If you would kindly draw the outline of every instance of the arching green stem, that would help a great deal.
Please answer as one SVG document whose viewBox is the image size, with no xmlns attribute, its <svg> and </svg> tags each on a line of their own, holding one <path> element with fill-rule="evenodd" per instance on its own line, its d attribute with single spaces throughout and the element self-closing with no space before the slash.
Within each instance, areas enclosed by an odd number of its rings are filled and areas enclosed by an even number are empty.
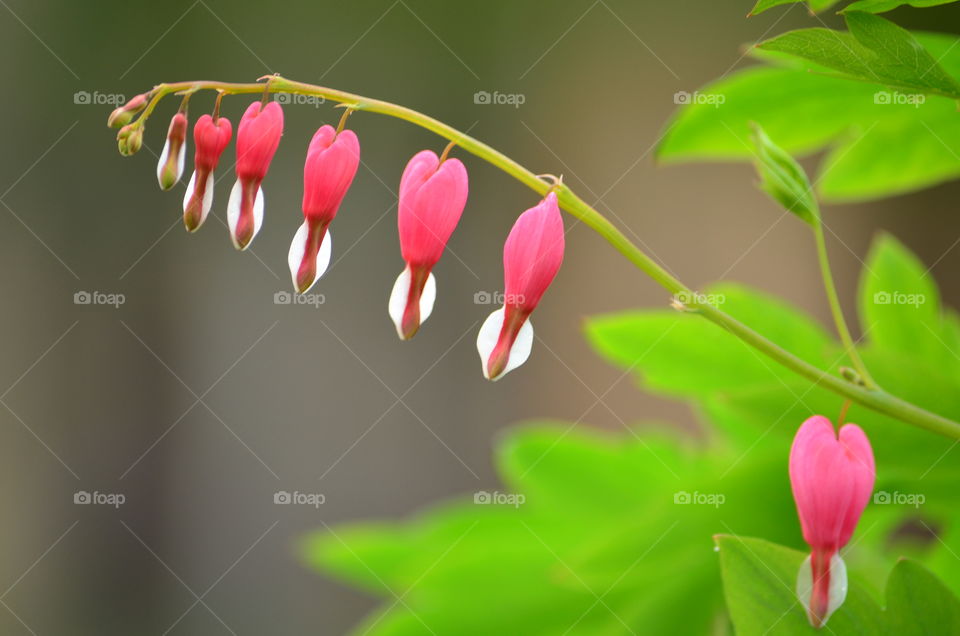
<svg viewBox="0 0 960 636">
<path fill-rule="evenodd" d="M 549 183 L 497 150 L 436 119 L 406 107 L 338 90 L 272 76 L 266 86 L 262 83 L 231 83 L 211 81 L 184 82 L 158 85 L 150 92 L 151 100 L 134 125 L 142 125 L 163 97 L 172 93 L 209 89 L 231 94 L 289 93 L 323 98 L 345 105 L 353 110 L 378 113 L 404 120 L 433 132 L 500 169 L 542 196 L 552 189 L 556 191 L 562 208 L 597 233 L 639 269 L 671 293 L 690 300 L 684 308 L 716 324 L 755 349 L 805 378 L 861 405 L 909 424 L 956 439 L 960 439 L 960 424 L 889 394 L 872 383 L 862 386 L 820 369 L 793 354 L 709 303 L 661 267 L 606 218 L 565 185 Z M 827 287 L 832 307 L 839 307 L 831 278 Z M 853 343 L 844 324 L 840 332 L 845 345 L 851 347 Z M 869 376 L 858 365 L 858 370 L 866 381 Z M 860 359 L 852 348 L 851 355 L 855 362 Z M 818 247 L 822 242 L 822 231 L 818 239 Z M 825 247 L 819 249 L 825 258 Z"/>
</svg>

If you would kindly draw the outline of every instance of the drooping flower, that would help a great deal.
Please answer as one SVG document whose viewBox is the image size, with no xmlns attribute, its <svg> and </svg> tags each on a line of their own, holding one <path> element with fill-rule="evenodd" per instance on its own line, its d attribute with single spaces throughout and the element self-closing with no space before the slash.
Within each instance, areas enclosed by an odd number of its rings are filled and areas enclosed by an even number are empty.
<svg viewBox="0 0 960 636">
<path fill-rule="evenodd" d="M 214 186 L 214 173 L 220 157 L 232 137 L 232 126 L 229 120 L 224 117 L 213 118 L 210 114 L 204 114 L 196 123 L 194 128 L 195 154 L 195 169 L 188 184 L 183 202 L 184 223 L 188 232 L 196 231 L 203 223 L 207 217 L 212 205 Z"/>
<path fill-rule="evenodd" d="M 329 265 L 331 254 L 331 239 L 328 227 L 336 215 L 339 207 L 354 178 L 359 165 L 360 149 L 356 134 L 348 129 L 338 133 L 331 125 L 325 125 L 316 131 L 309 145 L 304 170 L 303 223 L 296 233 L 290 247 L 288 261 L 295 289 L 300 293 L 305 293 L 322 275 Z"/>
<path fill-rule="evenodd" d="M 227 218 L 232 241 L 237 249 L 245 250 L 259 231 L 263 221 L 264 200 L 261 184 L 267 173 L 271 161 L 278 147 L 283 130 L 283 113 L 279 102 L 271 101 L 265 107 L 258 101 L 251 104 L 244 113 L 238 127 L 236 148 L 237 152 L 236 172 L 238 179 L 231 191 L 228 205 Z"/>
<path fill-rule="evenodd" d="M 440 259 L 447 243 L 463 212 L 468 194 L 468 176 L 463 163 L 456 159 L 441 159 L 432 150 L 425 150 L 416 154 L 408 163 L 402 175 L 399 191 L 398 226 L 402 256 L 407 265 L 395 282 L 388 304 L 388 312 L 395 325 L 400 338 L 405 340 L 413 337 L 432 311 L 436 296 L 436 282 L 432 270 Z"/>
<path fill-rule="evenodd" d="M 533 330 L 529 317 L 558 271 L 563 259 L 565 245 L 563 224 L 556 195 L 552 191 L 540 203 L 521 214 L 515 223 L 504 245 L 504 306 L 491 314 L 482 325 L 477 341 L 485 378 L 495 380 L 524 363 L 529 356 L 533 342 Z"/>
<path fill-rule="evenodd" d="M 818 628 L 825 624 L 831 615 L 845 600 L 847 587 L 846 567 L 838 552 L 850 539 L 873 490 L 875 478 L 875 463 L 870 443 L 862 429 L 854 424 L 847 424 L 840 428 L 838 437 L 830 420 L 820 415 L 807 419 L 797 432 L 791 449 L 789 468 L 792 489 L 805 541 L 811 546 L 811 555 L 803 562 L 797 581 L 797 593 L 806 610 L 811 624 Z"/>
<path fill-rule="evenodd" d="M 185 161 L 186 139 L 188 124 L 186 114 L 181 111 L 175 114 L 171 121 L 165 143 L 158 162 L 157 173 L 158 181 L 162 190 L 169 190 L 178 182 L 183 173 Z"/>
</svg>

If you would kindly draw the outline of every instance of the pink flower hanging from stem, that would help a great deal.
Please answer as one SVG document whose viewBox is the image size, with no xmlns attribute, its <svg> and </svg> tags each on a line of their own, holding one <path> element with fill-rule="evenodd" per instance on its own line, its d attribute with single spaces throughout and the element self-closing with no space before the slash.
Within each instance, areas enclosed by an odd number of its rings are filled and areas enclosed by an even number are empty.
<svg viewBox="0 0 960 636">
<path fill-rule="evenodd" d="M 183 216 L 186 229 L 191 232 L 196 231 L 206 220 L 212 205 L 214 186 L 214 172 L 221 156 L 232 136 L 232 125 L 228 119 L 218 116 L 215 110 L 214 117 L 206 113 L 198 119 L 194 127 L 195 155 L 195 169 L 187 187 L 183 203 Z"/>
<path fill-rule="evenodd" d="M 477 342 L 485 377 L 494 381 L 524 363 L 531 352 L 533 341 L 533 329 L 529 317 L 536 307 L 561 266 L 565 248 L 564 231 L 556 194 L 551 191 L 539 204 L 521 214 L 513 226 L 504 246 L 504 306 L 491 314 L 481 327 Z"/>
<path fill-rule="evenodd" d="M 356 174 L 360 158 L 360 146 L 356 134 L 350 130 L 337 130 L 329 125 L 325 125 L 316 131 L 309 145 L 304 170 L 303 222 L 293 238 L 288 255 L 288 263 L 296 292 L 304 293 L 312 287 L 328 267 L 332 250 L 330 233 L 328 227 L 336 215 L 339 207 Z"/>
<path fill-rule="evenodd" d="M 388 312 L 395 325 L 400 338 L 406 340 L 413 337 L 432 312 L 436 296 L 436 282 L 432 270 L 440 259 L 448 241 L 458 223 L 464 209 L 468 195 L 468 178 L 466 169 L 460 160 L 446 157 L 454 144 L 450 143 L 439 158 L 432 150 L 424 150 L 416 154 L 408 163 L 402 175 L 399 192 L 398 223 L 401 251 L 406 267 L 395 282 L 388 304 Z"/>
<path fill-rule="evenodd" d="M 238 127 L 236 148 L 237 152 L 236 174 L 238 178 L 230 194 L 227 216 L 231 239 L 238 250 L 246 249 L 259 231 L 263 223 L 264 200 L 261 184 L 267 173 L 282 136 L 284 120 L 281 106 L 274 100 L 264 105 L 260 100 L 251 104 L 244 113 Z"/>
<path fill-rule="evenodd" d="M 797 432 L 790 453 L 789 474 L 804 538 L 811 548 L 811 555 L 802 563 L 797 582 L 797 593 L 807 612 L 811 625 L 818 628 L 824 625 L 832 613 L 845 601 L 847 586 L 846 567 L 838 551 L 848 543 L 869 500 L 875 481 L 875 463 L 870 443 L 862 429 L 853 423 L 841 427 L 838 436 L 828 418 L 817 415 L 806 420 Z"/>
</svg>

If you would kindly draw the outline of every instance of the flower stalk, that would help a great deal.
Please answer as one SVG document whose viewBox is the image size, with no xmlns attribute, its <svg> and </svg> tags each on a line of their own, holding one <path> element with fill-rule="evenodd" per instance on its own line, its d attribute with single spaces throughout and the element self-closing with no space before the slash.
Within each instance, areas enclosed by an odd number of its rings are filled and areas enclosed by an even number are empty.
<svg viewBox="0 0 960 636">
<path fill-rule="evenodd" d="M 170 94 L 208 90 L 220 91 L 225 95 L 283 93 L 319 97 L 336 102 L 351 110 L 382 114 L 412 123 L 453 142 L 462 149 L 488 162 L 542 196 L 552 190 L 556 192 L 560 207 L 598 234 L 633 264 L 671 294 L 690 299 L 685 308 L 712 322 L 778 363 L 820 386 L 872 410 L 926 430 L 960 440 L 960 423 L 956 422 L 889 394 L 872 383 L 855 383 L 810 364 L 706 301 L 659 265 L 612 223 L 565 184 L 548 182 L 498 150 L 438 120 L 410 108 L 340 90 L 296 81 L 276 75 L 269 77 L 267 82 L 235 83 L 212 81 L 193 81 L 159 84 L 146 94 L 149 100 L 139 117 L 127 127 L 127 134 L 142 134 L 142 127 L 161 99 Z M 857 361 L 855 349 L 851 349 L 851 356 Z"/>
</svg>

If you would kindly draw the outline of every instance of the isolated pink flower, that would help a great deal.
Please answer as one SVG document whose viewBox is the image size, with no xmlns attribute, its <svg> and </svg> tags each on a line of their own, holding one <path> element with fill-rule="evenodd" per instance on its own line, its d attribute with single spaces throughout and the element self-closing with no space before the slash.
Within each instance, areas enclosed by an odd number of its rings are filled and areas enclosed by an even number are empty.
<svg viewBox="0 0 960 636">
<path fill-rule="evenodd" d="M 302 208 L 305 220 L 296 233 L 289 250 L 288 261 L 295 289 L 300 293 L 305 293 L 322 275 L 329 265 L 331 254 L 331 239 L 328 228 L 355 176 L 360 161 L 360 149 L 357 137 L 353 131 L 344 130 L 339 133 L 330 125 L 324 125 L 316 131 L 309 145 L 304 170 L 304 192 Z"/>
<path fill-rule="evenodd" d="M 251 104 L 244 113 L 238 127 L 236 148 L 237 152 L 236 174 L 238 178 L 231 192 L 228 204 L 228 224 L 234 245 L 241 250 L 245 250 L 262 227 L 264 202 L 261 184 L 268 171 L 270 163 L 278 147 L 283 130 L 284 119 L 282 110 L 278 102 L 269 102 L 265 107 L 258 101 Z"/>
<path fill-rule="evenodd" d="M 224 117 L 213 118 L 210 114 L 203 114 L 195 124 L 193 133 L 196 148 L 195 155 L 195 168 L 187 187 L 183 203 L 184 223 L 188 232 L 196 231 L 204 222 L 211 208 L 214 188 L 214 173 L 221 155 L 232 137 L 232 126 L 229 120 Z"/>
<path fill-rule="evenodd" d="M 463 212 L 468 195 L 468 176 L 464 165 L 457 159 L 440 159 L 433 151 L 425 150 L 416 154 L 408 163 L 402 175 L 399 192 L 398 223 L 401 251 L 406 267 L 395 282 L 388 304 L 388 311 L 401 339 L 411 339 L 432 311 L 436 296 L 436 282 L 431 270 L 440 259 L 447 243 Z"/>
<path fill-rule="evenodd" d="M 875 463 L 870 443 L 861 428 L 854 424 L 846 424 L 840 429 L 838 437 L 830 420 L 820 415 L 807 419 L 798 431 L 791 448 L 789 470 L 792 488 L 805 541 L 811 546 L 811 556 L 803 563 L 798 581 L 798 594 L 806 607 L 811 624 L 815 627 L 821 627 L 846 597 L 846 569 L 838 553 L 849 541 L 872 492 L 875 480 Z"/>
<path fill-rule="evenodd" d="M 537 205 L 521 214 L 515 223 L 504 245 L 504 307 L 492 313 L 481 327 L 477 342 L 485 377 L 495 380 L 524 363 L 529 356 L 533 341 L 533 330 L 529 317 L 540 301 L 542 296 L 554 278 L 562 263 L 565 245 L 563 224 L 555 192 L 551 192 Z"/>
<path fill-rule="evenodd" d="M 184 170 L 186 138 L 188 124 L 186 114 L 178 111 L 171 120 L 166 140 L 158 162 L 157 173 L 158 181 L 162 190 L 170 190 L 180 179 Z"/>
</svg>

